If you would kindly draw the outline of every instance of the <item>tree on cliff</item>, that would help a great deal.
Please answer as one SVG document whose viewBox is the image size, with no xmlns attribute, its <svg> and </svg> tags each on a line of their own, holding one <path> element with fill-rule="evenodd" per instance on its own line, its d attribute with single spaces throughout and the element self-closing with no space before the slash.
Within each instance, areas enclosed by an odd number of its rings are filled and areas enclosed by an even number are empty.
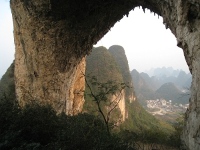
<svg viewBox="0 0 200 150">
<path fill-rule="evenodd" d="M 90 113 L 102 116 L 104 121 L 108 128 L 109 130 L 110 123 L 113 122 L 119 122 L 119 118 L 121 119 L 120 114 L 121 116 L 121 109 L 117 109 L 119 105 L 120 99 L 125 98 L 125 95 L 126 89 L 124 89 L 125 84 L 120 84 L 124 82 L 123 77 L 118 65 L 117 64 L 114 57 L 113 57 L 105 47 L 101 46 L 101 47 L 94 48 L 93 47 L 92 52 L 86 59 L 86 74 L 85 72 L 86 82 L 85 99 L 84 110 Z"/>
<path fill-rule="evenodd" d="M 108 134 L 110 134 L 111 119 L 111 115 L 116 109 L 119 103 L 123 96 L 123 93 L 124 89 L 128 86 L 124 83 L 119 83 L 115 81 L 111 80 L 109 80 L 106 82 L 102 83 L 98 82 L 96 77 L 94 75 L 93 77 L 87 77 L 85 78 L 86 84 L 89 90 L 89 92 L 88 94 L 93 100 L 96 104 L 98 109 L 98 111 L 102 117 L 106 127 Z M 89 82 L 87 79 L 89 78 Z M 112 98 L 113 97 L 115 98 Z"/>
</svg>

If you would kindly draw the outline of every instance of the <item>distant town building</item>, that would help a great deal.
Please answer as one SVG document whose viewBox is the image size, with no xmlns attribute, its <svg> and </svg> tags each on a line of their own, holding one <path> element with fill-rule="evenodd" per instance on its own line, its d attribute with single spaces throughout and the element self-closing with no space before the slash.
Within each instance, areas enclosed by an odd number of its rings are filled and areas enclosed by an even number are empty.
<svg viewBox="0 0 200 150">
<path fill-rule="evenodd" d="M 164 115 L 168 113 L 176 112 L 181 113 L 185 112 L 186 110 L 189 106 L 189 104 L 177 104 L 177 103 L 172 105 L 172 100 L 158 99 L 154 100 L 146 100 L 147 104 L 147 108 L 150 109 L 155 110 L 150 112 L 150 113 L 154 115 Z"/>
</svg>

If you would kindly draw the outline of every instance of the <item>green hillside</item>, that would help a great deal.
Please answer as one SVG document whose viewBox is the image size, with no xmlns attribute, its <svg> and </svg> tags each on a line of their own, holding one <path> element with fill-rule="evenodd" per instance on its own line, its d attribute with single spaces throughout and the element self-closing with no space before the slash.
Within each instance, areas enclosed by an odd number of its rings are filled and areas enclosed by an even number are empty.
<svg viewBox="0 0 200 150">
<path fill-rule="evenodd" d="M 0 81 L 0 98 L 5 97 L 5 96 L 11 98 L 11 99 L 15 99 L 15 91 L 14 76 L 14 61 L 7 70 L 5 74 L 2 77 Z"/>
<path fill-rule="evenodd" d="M 130 96 L 134 96 L 135 98 L 134 88 L 132 84 L 132 78 L 130 74 L 128 62 L 127 58 L 125 54 L 124 48 L 121 46 L 118 45 L 114 45 L 109 48 L 109 51 L 114 58 L 117 63 L 117 64 L 119 67 L 123 78 L 123 82 L 130 86 L 131 88 L 126 89 L 126 96 L 127 100 Z"/>
<path fill-rule="evenodd" d="M 93 76 L 95 76 L 96 77 L 98 81 L 105 82 L 107 82 L 107 80 L 115 80 L 119 82 L 123 82 L 122 76 L 114 58 L 113 57 L 108 51 L 105 47 L 100 47 L 96 48 L 93 48 L 92 52 L 88 57 L 87 55 L 86 62 L 86 75 Z"/>
<path fill-rule="evenodd" d="M 157 119 L 152 115 L 147 112 L 140 104 L 137 100 L 132 103 L 128 103 L 127 105 L 128 115 L 128 119 L 121 125 L 121 129 L 126 130 L 132 131 L 138 133 L 139 133 L 142 131 L 147 131 L 151 130 L 151 131 L 155 130 L 163 132 L 167 134 L 171 133 L 174 129 L 173 130 L 172 126 L 167 123 L 161 121 Z"/>
<path fill-rule="evenodd" d="M 94 101 L 93 97 L 90 96 L 92 89 L 92 92 L 96 95 L 101 95 L 101 94 L 103 87 L 101 86 L 108 86 L 109 89 L 112 85 L 106 84 L 111 81 L 117 84 L 123 83 L 123 78 L 119 68 L 115 60 L 105 47 L 99 47 L 97 48 L 93 48 L 92 52 L 86 59 L 86 82 L 87 80 L 85 87 L 86 87 L 85 92 L 85 101 L 83 109 L 84 112 L 88 112 L 88 113 L 96 115 L 100 115 L 97 110 L 98 110 L 96 103 Z M 120 116 L 118 109 L 116 109 L 112 114 L 112 119 L 116 121 Z M 106 112 L 104 106 L 102 106 L 104 113 Z M 94 78 L 95 78 L 95 83 L 97 84 L 92 83 Z M 91 88 L 91 90 L 90 91 L 87 82 Z M 103 101 L 103 105 L 107 105 L 104 103 Z M 98 87 L 102 87 L 101 89 Z"/>
<path fill-rule="evenodd" d="M 181 71 L 179 77 L 176 77 L 178 78 L 172 76 L 170 77 L 162 76 L 162 78 L 152 77 L 151 78 L 145 73 L 140 73 L 136 70 L 135 69 L 131 71 L 131 75 L 134 82 L 133 82 L 135 89 L 136 95 L 138 99 L 138 100 L 142 105 L 146 107 L 146 100 L 153 99 L 151 100 L 161 99 L 172 100 L 172 103 L 175 104 L 175 103 L 182 104 L 188 104 L 188 101 L 190 97 L 190 91 L 183 88 L 180 85 L 181 81 L 183 85 L 189 85 L 190 79 L 190 75 L 187 74 Z M 160 85 L 160 87 L 156 90 L 155 90 L 158 85 Z M 168 80 L 172 80 L 174 82 L 168 82 Z M 188 80 L 188 84 L 187 82 Z"/>
<path fill-rule="evenodd" d="M 167 100 L 172 100 L 172 103 L 176 103 L 187 104 L 188 102 L 188 98 L 189 100 L 190 94 L 188 93 L 184 93 L 179 90 L 174 83 L 170 82 L 168 83 L 166 83 L 161 86 L 156 92 L 157 97 L 159 98 L 163 98 Z"/>
<path fill-rule="evenodd" d="M 89 145 L 86 149 L 99 149 L 100 146 L 103 149 L 116 149 L 115 147 L 121 147 L 117 149 L 128 149 L 124 147 L 133 148 L 136 141 L 141 146 L 147 143 L 151 144 L 171 145 L 179 146 L 176 141 L 178 137 L 173 138 L 173 133 L 174 129 L 170 125 L 160 121 L 145 111 L 137 101 L 131 102 L 126 99 L 126 118 L 125 122 L 115 124 L 113 132 L 110 136 L 105 127 L 105 123 L 98 116 L 97 106 L 95 102 L 88 94 L 90 91 L 86 85 L 85 96 L 85 101 L 83 113 L 76 116 L 66 116 L 63 114 L 58 115 L 50 106 L 44 106 L 44 107 L 34 104 L 21 109 L 8 99 L 15 100 L 14 68 L 14 64 L 12 64 L 0 81 L 0 92 L 2 101 L 0 101 L 1 112 L 0 121 L 5 123 L 0 124 L 1 137 L 3 137 L 0 141 L 0 148 L 5 147 L 8 149 L 18 149 L 19 147 L 23 149 L 33 149 L 36 147 L 43 149 L 60 149 L 60 147 L 67 149 L 79 149 Z M 104 47 L 93 48 L 91 55 L 87 57 L 86 75 L 86 79 L 90 84 L 90 81 L 95 75 L 96 83 L 104 83 L 92 85 L 90 87 L 98 93 L 102 86 L 106 87 L 113 84 L 107 84 L 109 80 L 115 80 L 115 83 L 128 82 L 130 81 L 128 73 L 128 63 L 125 54 L 123 50 L 119 51 L 119 55 L 114 53 L 118 50 L 115 50 L 111 53 Z M 113 113 L 111 121 L 116 121 L 112 118 L 119 118 L 121 116 L 117 108 Z M 134 93 L 133 88 L 130 88 L 128 92 L 124 93 Z M 44 138 L 38 138 L 39 133 Z M 89 143 L 86 146 L 85 143 Z"/>
<path fill-rule="evenodd" d="M 138 100 L 142 105 L 146 106 L 146 100 L 149 99 L 154 99 L 155 97 L 155 93 L 150 86 L 143 78 L 138 71 L 134 69 L 135 70 L 132 70 L 131 74 L 133 81 L 133 85 L 134 83 L 135 90 Z"/>
<path fill-rule="evenodd" d="M 86 58 L 86 76 L 96 76 L 99 82 L 105 82 L 111 79 L 120 79 L 120 82 L 128 82 L 132 81 L 131 76 L 129 70 L 128 63 L 124 50 L 121 46 L 113 46 L 108 50 L 104 47 L 93 48 L 93 50 L 91 54 Z M 124 123 L 121 124 L 121 129 L 136 132 L 140 131 L 141 129 L 145 130 L 156 129 L 160 129 L 163 131 L 167 130 L 167 132 L 171 132 L 173 128 L 169 125 L 163 125 L 166 123 L 161 122 L 144 110 L 144 108 L 139 104 L 137 100 L 131 103 L 130 102 L 130 101 L 126 99 L 126 110 L 127 118 Z M 97 108 L 95 103 L 87 94 L 89 91 L 86 85 L 84 111 L 86 111 L 94 114 L 98 114 Z M 126 94 L 126 95 L 130 93 L 134 93 L 133 88 L 130 88 Z M 116 115 L 115 113 L 115 117 L 120 117 Z M 86 78 L 88 81 L 89 79 Z M 111 55 L 109 53 L 110 51 Z"/>
</svg>

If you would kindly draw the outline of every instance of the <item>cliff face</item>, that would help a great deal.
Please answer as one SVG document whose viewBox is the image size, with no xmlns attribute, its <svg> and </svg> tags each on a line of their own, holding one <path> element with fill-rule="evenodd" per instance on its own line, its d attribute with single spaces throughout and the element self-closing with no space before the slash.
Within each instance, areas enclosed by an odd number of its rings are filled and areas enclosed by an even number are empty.
<svg viewBox="0 0 200 150">
<path fill-rule="evenodd" d="M 125 91 L 126 99 L 130 101 L 128 102 L 133 102 L 135 100 L 135 96 L 133 84 L 130 72 L 127 58 L 125 54 L 125 51 L 123 47 L 118 45 L 114 45 L 109 48 L 109 51 L 113 56 L 118 65 L 122 75 L 124 83 L 125 83 L 131 88 L 127 88 Z"/>
<path fill-rule="evenodd" d="M 119 99 L 120 97 L 120 100 L 118 104 L 118 107 L 120 111 L 122 118 L 122 122 L 124 122 L 127 117 L 126 114 L 127 114 L 126 105 L 125 96 L 126 98 L 125 93 L 125 92 L 124 89 L 121 93 Z M 116 100 L 117 98 L 114 94 L 111 100 L 112 101 Z M 118 94 L 117 96 L 119 96 Z"/>
<path fill-rule="evenodd" d="M 200 13 L 200 4 L 199 0 L 147 0 L 143 1 L 139 0 L 119 0 L 114 2 L 106 1 L 80 1 L 62 0 L 58 1 L 54 0 L 10 0 L 13 17 L 15 44 L 16 51 L 15 60 L 15 79 L 17 99 L 22 106 L 31 100 L 36 100 L 42 103 L 51 103 L 58 112 L 64 111 L 69 115 L 72 110 L 66 110 L 65 106 L 72 105 L 67 102 L 74 100 L 69 94 L 70 89 L 74 89 L 75 80 L 74 76 L 76 76 L 78 66 L 80 66 L 85 56 L 91 49 L 94 44 L 104 36 L 115 23 L 121 19 L 124 15 L 128 15 L 129 11 L 141 5 L 143 9 L 147 8 L 163 17 L 163 22 L 166 27 L 170 29 L 177 39 L 177 45 L 182 48 L 188 65 L 193 77 L 191 98 L 190 102 L 190 106 L 186 114 L 186 122 L 184 130 L 183 139 L 185 146 L 191 150 L 196 150 L 200 149 L 199 141 L 200 127 L 200 80 Z M 79 86 L 79 90 L 84 88 L 84 84 Z"/>
<path fill-rule="evenodd" d="M 90 79 L 91 80 L 93 76 L 96 77 L 97 81 L 97 83 L 108 83 L 109 81 L 113 81 L 116 83 L 114 84 L 123 83 L 123 78 L 118 66 L 114 58 L 105 47 L 96 47 L 98 48 L 93 48 L 92 52 L 86 59 L 86 79 L 90 85 L 94 93 L 99 93 L 99 92 L 101 89 L 96 88 L 96 86 L 90 83 Z M 110 109 L 117 103 L 115 102 L 119 102 L 117 108 L 119 108 L 120 114 L 122 117 L 120 120 L 124 121 L 125 119 L 125 111 L 126 113 L 125 104 L 125 91 L 123 90 L 118 90 L 112 95 L 111 95 L 109 99 L 113 104 L 111 107 L 106 109 Z M 95 107 L 96 107 L 94 101 L 91 107 L 85 110 L 92 113 L 91 109 Z M 84 105 L 88 105 L 89 102 L 90 104 L 90 100 L 86 98 L 86 104 Z M 86 84 L 86 90 L 89 95 L 90 92 Z M 115 122 L 117 117 L 117 121 L 120 117 L 118 116 L 114 118 Z M 106 107 L 107 107 L 107 105 L 103 106 Z M 112 86 L 108 87 L 111 88 L 111 87 Z"/>
<path fill-rule="evenodd" d="M 14 35 L 16 52 L 15 55 L 15 76 L 16 94 L 20 105 L 23 106 L 32 101 L 36 101 L 42 104 L 50 104 L 58 113 L 63 112 L 71 115 L 76 114 L 82 110 L 82 105 L 84 101 L 83 93 L 84 87 L 84 79 L 80 73 L 80 68 L 84 73 L 85 69 L 85 61 L 84 54 L 79 54 L 79 58 L 77 53 L 73 51 L 74 47 L 68 36 L 62 36 L 69 33 L 65 25 L 67 22 L 62 20 L 58 21 L 55 21 L 49 18 L 42 16 L 38 12 L 43 12 L 49 7 L 46 2 L 32 1 L 34 2 L 11 1 L 11 5 L 14 24 Z M 44 8 L 44 10 L 40 10 Z"/>
<path fill-rule="evenodd" d="M 122 121 L 125 121 L 126 118 L 128 118 L 128 111 L 126 107 L 127 103 L 132 103 L 135 99 L 134 89 L 132 83 L 132 79 L 130 73 L 127 59 L 123 47 L 114 45 L 116 46 L 111 46 L 108 51 L 105 47 L 102 47 L 94 48 L 91 54 L 87 58 L 86 73 L 86 77 L 88 81 L 92 76 L 95 76 L 99 82 L 104 83 L 102 82 L 107 82 L 111 80 L 117 81 L 117 83 L 124 83 L 130 87 L 131 88 L 126 88 L 120 93 L 115 93 L 110 99 L 110 101 L 118 101 L 119 99 L 118 107 L 120 111 L 122 117 Z M 87 76 L 89 75 L 90 77 Z"/>
<path fill-rule="evenodd" d="M 199 140 L 200 142 L 200 127 L 199 129 L 200 123 L 200 96 L 199 98 L 200 90 L 200 79 L 199 81 L 200 73 L 200 18 L 200 6 L 200 2 L 198 1 L 193 0 L 189 2 L 187 1 L 178 1 L 175 6 L 176 6 L 177 10 L 177 19 L 174 26 L 176 30 L 174 34 L 177 38 L 177 45 L 182 48 L 188 65 L 193 77 L 192 80 L 190 104 L 189 109 L 187 109 L 185 117 L 186 120 L 185 125 L 183 132 L 182 138 L 187 148 L 188 149 L 192 150 L 196 150 L 200 149 Z"/>
</svg>

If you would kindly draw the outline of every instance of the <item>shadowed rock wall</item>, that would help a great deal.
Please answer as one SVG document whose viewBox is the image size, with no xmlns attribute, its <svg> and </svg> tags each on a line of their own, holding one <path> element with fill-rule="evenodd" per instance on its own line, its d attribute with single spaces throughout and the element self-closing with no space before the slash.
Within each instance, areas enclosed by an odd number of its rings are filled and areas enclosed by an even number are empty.
<svg viewBox="0 0 200 150">
<path fill-rule="evenodd" d="M 148 8 L 152 11 L 163 17 L 166 28 L 170 28 L 172 32 L 177 38 L 177 45 L 182 48 L 189 68 L 193 76 L 191 100 L 190 101 L 190 106 L 186 114 L 186 122 L 183 137 L 184 143 L 189 150 L 196 150 L 200 149 L 200 128 L 200 79 L 200 14 L 200 4 L 199 0 L 113 0 L 106 1 L 102 0 L 89 0 L 85 1 L 79 0 L 15 0 L 10 0 L 14 23 L 14 33 L 16 50 L 15 61 L 15 66 L 16 92 L 18 100 L 22 106 L 32 100 L 36 100 L 42 103 L 50 103 L 59 112 L 65 111 L 68 114 L 75 114 L 81 111 L 81 106 L 84 101 L 81 92 L 84 88 L 84 80 L 80 73 L 80 67 L 84 73 L 84 58 L 89 52 L 93 45 L 119 20 L 131 10 L 138 6 L 142 6 L 143 9 Z M 76 94 L 80 94 L 78 100 L 74 99 Z"/>
<path fill-rule="evenodd" d="M 80 71 L 85 72 L 85 56 L 87 51 L 80 52 L 80 48 L 74 43 L 78 40 L 74 40 L 76 36 L 69 32 L 69 27 L 65 24 L 69 23 L 65 20 L 56 20 L 50 16 L 47 16 L 43 14 L 50 6 L 44 2 L 34 1 L 16 1 L 11 1 L 11 5 L 14 23 L 14 33 L 16 53 L 15 54 L 15 81 L 17 98 L 21 106 L 23 106 L 31 101 L 38 101 L 42 104 L 51 104 L 59 113 L 64 112 L 67 114 L 75 114 L 81 111 L 84 100 L 84 93 L 83 95 L 85 81 L 83 76 L 81 75 Z"/>
</svg>

